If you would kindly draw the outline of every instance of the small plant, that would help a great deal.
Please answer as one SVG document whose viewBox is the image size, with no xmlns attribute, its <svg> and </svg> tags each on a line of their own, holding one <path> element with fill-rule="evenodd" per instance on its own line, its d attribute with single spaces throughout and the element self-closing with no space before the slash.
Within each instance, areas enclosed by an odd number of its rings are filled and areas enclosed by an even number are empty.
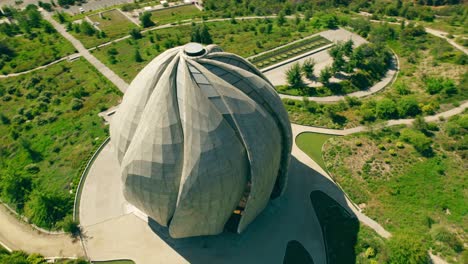
<svg viewBox="0 0 468 264">
<path fill-rule="evenodd" d="M 395 150 L 396 149 L 391 149 L 390 148 L 389 153 L 391 156 L 396 156 L 397 154 Z"/>
<path fill-rule="evenodd" d="M 383 144 L 379 144 L 378 147 L 379 150 L 385 150 L 386 149 L 384 145 Z"/>
<path fill-rule="evenodd" d="M 400 141 L 396 143 L 396 147 L 400 149 L 403 149 L 405 147 L 403 142 L 400 142 Z"/>
<path fill-rule="evenodd" d="M 359 147 L 362 146 L 362 142 L 358 140 L 359 141 L 356 141 L 355 145 Z"/>
</svg>

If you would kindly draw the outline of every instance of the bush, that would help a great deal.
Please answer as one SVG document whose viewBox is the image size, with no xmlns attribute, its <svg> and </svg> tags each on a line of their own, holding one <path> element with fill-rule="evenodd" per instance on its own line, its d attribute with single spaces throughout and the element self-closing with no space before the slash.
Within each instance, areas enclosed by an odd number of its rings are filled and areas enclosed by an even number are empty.
<svg viewBox="0 0 468 264">
<path fill-rule="evenodd" d="M 446 244 L 456 252 L 459 253 L 463 251 L 463 244 L 458 238 L 455 234 L 452 233 L 444 227 L 442 226 L 434 226 L 432 231 L 431 232 L 432 237 L 436 240 Z"/>
<path fill-rule="evenodd" d="M 411 129 L 403 129 L 401 132 L 400 137 L 403 141 L 407 142 L 414 146 L 414 147 L 418 152 L 424 156 L 428 156 L 432 155 L 432 150 L 431 143 L 432 145 L 432 140 L 426 136 L 421 132 L 417 130 Z"/>
<path fill-rule="evenodd" d="M 388 98 L 385 98 L 376 103 L 376 116 L 382 119 L 388 119 L 397 118 L 398 114 L 397 107 L 394 101 Z"/>
<path fill-rule="evenodd" d="M 62 221 L 64 217 L 68 214 L 72 206 L 73 201 L 68 197 L 63 194 L 59 193 L 43 193 L 36 191 L 31 194 L 30 200 L 26 203 L 25 210 L 25 214 L 31 221 L 35 223 L 39 226 L 47 228 L 51 228 L 55 227 L 58 222 Z"/>
<path fill-rule="evenodd" d="M 74 221 L 72 216 L 68 216 L 62 221 L 61 226 L 63 230 L 63 231 L 69 233 L 74 237 L 78 236 L 80 234 L 81 230 L 77 221 Z"/>
<path fill-rule="evenodd" d="M 389 248 L 390 250 L 389 263 L 394 264 L 426 264 L 430 263 L 430 260 L 427 251 L 424 247 L 421 241 L 407 235 L 394 235 L 388 242 Z"/>
<path fill-rule="evenodd" d="M 398 112 L 398 113 L 400 117 L 415 116 L 421 113 L 418 102 L 416 98 L 412 96 L 405 96 L 398 100 L 397 106 Z"/>
<path fill-rule="evenodd" d="M 77 98 L 73 98 L 71 102 L 71 109 L 75 111 L 76 111 L 82 108 L 83 106 L 83 101 Z"/>
</svg>

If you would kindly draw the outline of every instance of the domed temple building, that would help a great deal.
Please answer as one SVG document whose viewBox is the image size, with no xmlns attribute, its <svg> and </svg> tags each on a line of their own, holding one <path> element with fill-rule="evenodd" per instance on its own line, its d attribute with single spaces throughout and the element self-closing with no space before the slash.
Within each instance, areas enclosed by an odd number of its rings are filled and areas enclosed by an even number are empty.
<svg viewBox="0 0 468 264">
<path fill-rule="evenodd" d="M 111 137 L 122 172 L 124 195 L 129 202 L 161 225 L 169 227 L 169 234 L 175 238 L 220 234 L 226 227 L 241 233 L 266 206 L 269 200 L 280 196 L 286 187 L 292 142 L 292 134 L 287 114 L 272 84 L 251 64 L 239 56 L 225 52 L 216 45 L 203 46 L 197 43 L 190 43 L 184 46 L 171 49 L 161 54 L 146 66 L 131 83 L 111 124 Z"/>
</svg>

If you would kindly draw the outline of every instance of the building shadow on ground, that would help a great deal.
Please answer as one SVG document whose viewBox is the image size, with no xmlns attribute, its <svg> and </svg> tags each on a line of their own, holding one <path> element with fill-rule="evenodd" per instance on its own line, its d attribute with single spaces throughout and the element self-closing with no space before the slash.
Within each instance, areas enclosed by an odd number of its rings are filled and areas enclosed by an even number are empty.
<svg viewBox="0 0 468 264">
<path fill-rule="evenodd" d="M 290 264 L 355 263 L 354 247 L 359 227 L 355 216 L 347 205 L 344 195 L 329 179 L 292 157 L 287 189 L 282 197 L 270 201 L 267 207 L 242 234 L 238 234 L 226 231 L 219 235 L 177 239 L 171 238 L 166 227 L 161 226 L 152 219 L 147 222 L 151 230 L 181 256 L 191 263 L 281 263 Z"/>
</svg>

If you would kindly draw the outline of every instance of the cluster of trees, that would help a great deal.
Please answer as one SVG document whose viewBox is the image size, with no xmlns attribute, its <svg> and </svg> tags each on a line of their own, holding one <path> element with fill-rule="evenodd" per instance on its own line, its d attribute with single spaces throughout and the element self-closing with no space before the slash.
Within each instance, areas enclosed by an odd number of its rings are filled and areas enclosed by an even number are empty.
<svg viewBox="0 0 468 264">
<path fill-rule="evenodd" d="M 82 34 L 87 36 L 91 36 L 95 35 L 98 38 L 103 38 L 107 37 L 106 33 L 104 31 L 98 30 L 90 23 L 84 20 L 80 22 L 82 23 L 76 23 L 68 22 L 67 25 L 67 29 L 68 31 L 72 31 L 72 29 L 75 33 Z"/>
<path fill-rule="evenodd" d="M 155 23 L 151 20 L 151 16 L 152 16 L 151 12 L 145 12 L 139 17 L 142 27 L 145 28 L 150 27 L 155 25 Z"/>
<path fill-rule="evenodd" d="M 4 15 L 12 21 L 16 23 L 0 23 L 0 32 L 9 37 L 19 34 L 27 34 L 31 37 L 35 37 L 35 35 L 32 35 L 33 29 L 42 28 L 54 31 L 51 25 L 42 19 L 42 16 L 35 5 L 29 5 L 23 10 L 19 10 L 9 7 L 3 7 Z"/>
<path fill-rule="evenodd" d="M 354 50 L 352 40 L 348 40 L 337 44 L 328 51 L 333 60 L 333 64 L 321 70 L 318 79 L 325 87 L 330 87 L 330 78 L 342 72 L 350 74 L 349 81 L 342 81 L 342 86 L 352 86 L 358 89 L 365 89 L 372 85 L 375 81 L 380 80 L 385 74 L 392 61 L 392 55 L 390 51 L 382 45 L 367 43 L 360 46 Z M 294 88 L 305 89 L 305 86 L 302 81 L 302 72 L 307 78 L 312 79 L 315 77 L 313 73 L 315 63 L 311 61 L 306 61 L 303 66 L 295 64 L 288 70 L 286 74 L 289 85 Z M 335 89 L 339 94 L 342 90 Z"/>
<path fill-rule="evenodd" d="M 61 6 L 66 8 L 71 5 L 76 5 L 74 4 L 80 5 L 87 1 L 85 0 L 57 0 L 57 3 Z"/>
<path fill-rule="evenodd" d="M 204 23 L 200 24 L 192 25 L 191 36 L 191 40 L 192 42 L 196 42 L 204 44 L 212 44 L 213 42 L 208 26 L 205 24 Z"/>
</svg>

